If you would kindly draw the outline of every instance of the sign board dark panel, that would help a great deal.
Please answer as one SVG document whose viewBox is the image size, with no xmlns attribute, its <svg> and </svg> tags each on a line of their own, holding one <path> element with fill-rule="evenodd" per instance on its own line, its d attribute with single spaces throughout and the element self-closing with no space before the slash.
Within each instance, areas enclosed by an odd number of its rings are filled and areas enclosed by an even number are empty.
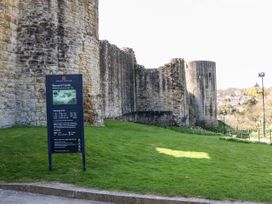
<svg viewBox="0 0 272 204">
<path fill-rule="evenodd" d="M 51 162 L 52 164 L 51 155 L 53 153 L 82 153 L 84 167 L 85 165 L 84 135 L 83 105 L 83 88 L 82 75 L 73 75 L 46 75 L 46 92 L 47 114 L 48 138 L 49 167 L 51 170 Z"/>
</svg>

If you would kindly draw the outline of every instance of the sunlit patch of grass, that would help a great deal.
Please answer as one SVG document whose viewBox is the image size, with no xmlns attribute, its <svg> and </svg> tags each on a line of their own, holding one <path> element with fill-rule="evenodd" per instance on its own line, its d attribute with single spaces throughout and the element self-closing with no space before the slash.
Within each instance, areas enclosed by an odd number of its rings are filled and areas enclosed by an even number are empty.
<svg viewBox="0 0 272 204">
<path fill-rule="evenodd" d="M 210 157 L 208 153 L 204 152 L 200 152 L 186 151 L 174 150 L 170 149 L 162 148 L 157 147 L 156 150 L 160 153 L 164 154 L 178 158 L 183 158 L 200 159 L 210 159 Z"/>
</svg>

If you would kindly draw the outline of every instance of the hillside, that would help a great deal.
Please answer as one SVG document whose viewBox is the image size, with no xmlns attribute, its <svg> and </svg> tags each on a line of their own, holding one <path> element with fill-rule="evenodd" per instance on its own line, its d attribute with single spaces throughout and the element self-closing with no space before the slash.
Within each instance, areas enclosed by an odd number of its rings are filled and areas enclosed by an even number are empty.
<svg viewBox="0 0 272 204">
<path fill-rule="evenodd" d="M 226 123 L 232 127 L 236 129 L 257 129 L 262 127 L 263 110 L 261 89 L 251 88 L 241 89 L 233 88 L 223 90 L 218 90 L 217 95 L 218 107 L 217 105 L 218 113 L 218 119 Z M 265 88 L 265 111 L 267 128 L 272 128 L 272 88 Z"/>
</svg>

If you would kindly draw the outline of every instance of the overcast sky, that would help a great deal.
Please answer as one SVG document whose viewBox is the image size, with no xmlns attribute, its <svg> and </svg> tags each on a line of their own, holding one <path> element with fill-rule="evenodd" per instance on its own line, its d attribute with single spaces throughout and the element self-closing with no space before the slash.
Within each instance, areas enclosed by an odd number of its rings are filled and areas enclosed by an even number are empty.
<svg viewBox="0 0 272 204">
<path fill-rule="evenodd" d="M 99 7 L 100 39 L 106 39 L 120 47 L 130 47 L 134 49 L 138 63 L 143 65 L 147 68 L 155 68 L 167 63 L 173 58 L 183 58 L 188 61 L 191 60 L 211 60 L 217 62 L 217 83 L 218 89 L 234 87 L 252 87 L 257 81 L 260 85 L 261 80 L 257 77 L 259 72 L 266 72 L 265 83 L 266 86 L 272 86 L 272 0 L 99 0 Z"/>
</svg>

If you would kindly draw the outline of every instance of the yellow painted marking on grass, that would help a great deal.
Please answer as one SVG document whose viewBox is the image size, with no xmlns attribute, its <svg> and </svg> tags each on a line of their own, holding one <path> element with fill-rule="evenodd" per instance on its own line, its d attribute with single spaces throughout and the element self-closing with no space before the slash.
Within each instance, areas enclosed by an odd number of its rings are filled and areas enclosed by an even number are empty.
<svg viewBox="0 0 272 204">
<path fill-rule="evenodd" d="M 178 158 L 185 158 L 202 159 L 210 159 L 210 157 L 208 153 L 202 152 L 185 151 L 172 150 L 172 149 L 161 148 L 157 147 L 156 150 L 160 153 L 164 154 Z"/>
</svg>

